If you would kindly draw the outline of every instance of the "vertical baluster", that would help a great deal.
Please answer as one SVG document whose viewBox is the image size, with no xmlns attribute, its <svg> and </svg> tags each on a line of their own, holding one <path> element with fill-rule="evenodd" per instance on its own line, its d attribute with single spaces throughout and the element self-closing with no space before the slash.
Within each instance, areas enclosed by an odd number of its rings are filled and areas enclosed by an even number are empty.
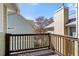
<svg viewBox="0 0 79 59">
<path fill-rule="evenodd" d="M 72 43 L 68 37 L 69 40 L 67 40 L 68 42 L 68 51 L 67 53 L 70 57 L 72 54 Z"/>
<path fill-rule="evenodd" d="M 57 36 L 55 37 L 56 41 L 56 51 L 57 49 Z"/>
<path fill-rule="evenodd" d="M 60 54 L 61 52 L 61 48 L 62 50 L 61 45 L 61 36 L 60 39 Z"/>
<path fill-rule="evenodd" d="M 18 35 L 17 38 L 17 50 L 19 49 L 18 45 L 19 47 L 18 39 Z"/>
<path fill-rule="evenodd" d="M 69 44 L 68 39 L 67 37 L 66 40 L 66 54 L 68 57 L 69 53 L 69 47 L 68 42 Z"/>
<path fill-rule="evenodd" d="M 73 39 L 73 56 L 75 56 L 75 41 Z"/>
<path fill-rule="evenodd" d="M 26 35 L 25 37 L 25 50 L 26 48 Z"/>
<path fill-rule="evenodd" d="M 24 41 L 23 43 L 24 39 L 24 36 L 22 36 L 22 49 L 24 49 Z"/>
<path fill-rule="evenodd" d="M 63 56 L 64 54 L 64 36 L 62 40 L 63 40 Z"/>
<path fill-rule="evenodd" d="M 44 42 L 43 41 L 43 46 L 48 46 L 46 45 L 45 44 L 45 37 L 46 37 L 48 36 L 44 34 L 43 36 Z M 47 39 L 46 38 L 46 40 L 47 40 Z M 51 45 L 51 42 L 50 43 Z"/>
<path fill-rule="evenodd" d="M 60 45 L 59 42 L 60 44 L 59 40 L 59 36 L 57 36 L 57 48 L 58 52 L 60 52 L 59 49 Z"/>
<path fill-rule="evenodd" d="M 55 48 L 55 37 L 56 36 L 52 35 L 53 36 L 54 44 L 53 42 Z"/>
<path fill-rule="evenodd" d="M 65 36 L 64 43 L 64 54 L 66 57 L 67 53 L 67 38 Z"/>
<path fill-rule="evenodd" d="M 14 36 L 15 42 L 14 40 L 15 44 L 15 51 L 16 49 L 16 36 Z"/>
<path fill-rule="evenodd" d="M 56 36 L 54 36 L 55 40 L 55 50 L 58 50 L 56 49 L 57 45 L 56 42 L 57 44 L 56 40 Z"/>
<path fill-rule="evenodd" d="M 28 35 L 27 37 L 27 50 L 28 48 Z"/>
<path fill-rule="evenodd" d="M 55 40 L 53 35 L 50 36 L 52 36 L 53 46 L 55 47 Z M 54 49 L 55 49 L 56 48 L 54 48 Z"/>
<path fill-rule="evenodd" d="M 35 34 L 34 39 L 35 37 L 34 41 L 35 40 L 34 44 L 34 48 L 38 47 L 36 46 L 37 44 L 37 36 Z"/>
<path fill-rule="evenodd" d="M 49 40 L 48 39 L 49 37 L 47 35 L 47 41 L 46 39 L 47 45 L 48 47 L 49 45 Z M 46 38 L 46 37 L 45 36 L 45 38 Z M 46 43 L 45 42 L 45 44 L 46 44 Z"/>
<path fill-rule="evenodd" d="M 43 36 L 44 42 L 43 43 L 43 47 L 46 46 L 45 43 L 45 37 L 46 37 L 48 36 L 44 34 Z M 50 38 L 50 40 L 51 40 L 51 39 Z M 51 42 L 50 43 L 51 45 Z"/>
<path fill-rule="evenodd" d="M 71 50 L 72 46 L 72 43 L 68 37 L 67 42 L 67 55 L 70 56 L 72 52 L 72 48 Z"/>
<path fill-rule="evenodd" d="M 46 41 L 44 45 L 46 45 L 47 42 L 47 46 L 49 46 L 48 43 L 48 34 L 46 39 L 46 37 L 45 36 Z"/>
<path fill-rule="evenodd" d="M 29 49 L 30 47 L 30 35 L 29 37 Z"/>
<path fill-rule="evenodd" d="M 73 52 L 73 56 L 75 56 L 75 51 L 74 53 L 75 49 L 75 41 L 73 39 L 72 43 L 73 41 L 72 47 L 73 45 L 73 50 L 72 48 Z"/>
<path fill-rule="evenodd" d="M 40 34 L 41 38 L 42 46 L 43 48 L 43 44 L 44 40 L 43 37 L 45 36 L 41 35 Z M 43 41 L 42 42 L 42 40 L 43 40 Z"/>
<path fill-rule="evenodd" d="M 13 49 L 13 35 L 12 37 L 12 51 Z"/>
<path fill-rule="evenodd" d="M 21 48 L 21 35 L 20 37 L 20 50 Z"/>
</svg>

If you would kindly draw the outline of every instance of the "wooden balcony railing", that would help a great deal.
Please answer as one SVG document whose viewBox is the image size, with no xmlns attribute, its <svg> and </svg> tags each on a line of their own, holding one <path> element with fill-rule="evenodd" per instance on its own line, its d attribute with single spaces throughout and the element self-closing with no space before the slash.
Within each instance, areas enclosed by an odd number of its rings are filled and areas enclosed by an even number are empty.
<svg viewBox="0 0 79 59">
<path fill-rule="evenodd" d="M 60 55 L 69 56 L 75 56 L 75 44 L 78 43 L 78 38 L 77 38 L 66 36 L 59 35 L 55 34 L 51 34 L 50 38 L 51 36 L 51 41 L 50 45 L 51 43 L 51 48 L 54 47 L 55 52 Z"/>
<path fill-rule="evenodd" d="M 18 52 L 28 50 L 36 49 L 48 47 L 49 49 L 49 34 L 6 34 L 6 45 L 5 43 L 6 47 L 5 51 L 6 50 L 5 52 L 7 53 L 4 55 L 10 55 L 10 53 L 14 52 Z"/>
<path fill-rule="evenodd" d="M 6 39 L 5 44 L 6 48 L 5 46 L 5 53 L 6 57 L 8 55 L 10 55 L 10 53 L 15 52 L 28 50 L 33 49 L 37 49 L 46 47 L 50 49 L 54 49 L 52 50 L 54 51 L 59 55 L 69 56 L 73 55 L 74 57 L 75 53 L 75 43 L 78 42 L 78 39 L 76 38 L 65 36 L 53 34 L 46 33 L 48 34 L 44 33 L 46 34 L 6 34 L 6 38 L 4 39 Z"/>
</svg>

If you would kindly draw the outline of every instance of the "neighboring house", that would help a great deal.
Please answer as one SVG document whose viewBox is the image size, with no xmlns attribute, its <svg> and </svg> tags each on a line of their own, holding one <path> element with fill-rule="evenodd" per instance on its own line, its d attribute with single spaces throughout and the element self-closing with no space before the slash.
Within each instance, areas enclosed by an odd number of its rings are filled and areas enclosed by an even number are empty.
<svg viewBox="0 0 79 59">
<path fill-rule="evenodd" d="M 62 35 L 66 35 L 76 37 L 76 14 L 72 14 L 68 16 L 68 8 L 66 7 L 61 7 L 61 8 L 57 10 L 54 16 L 54 22 L 53 22 L 47 26 L 45 28 L 46 32 L 49 33 L 58 34 Z M 66 12 L 63 12 L 64 11 Z M 60 15 L 62 16 L 59 16 Z M 64 18 L 64 16 L 65 16 L 65 17 Z"/>
<path fill-rule="evenodd" d="M 54 33 L 54 22 L 53 22 L 47 26 L 45 26 L 45 32 L 48 33 Z"/>
<path fill-rule="evenodd" d="M 32 20 L 28 20 L 24 18 L 24 17 L 19 14 L 15 14 L 11 15 L 8 15 L 8 32 L 7 30 L 8 33 L 17 34 L 26 34 L 35 33 L 33 21 Z"/>
<path fill-rule="evenodd" d="M 67 28 L 68 32 L 67 30 L 68 36 L 76 36 L 76 14 L 71 14 L 70 16 L 69 14 L 69 18 L 68 21 L 67 21 L 65 26 L 69 28 Z M 54 24 L 54 22 L 52 22 L 52 23 L 45 27 L 45 31 L 48 33 L 54 33 L 54 27 L 55 29 Z"/>
</svg>

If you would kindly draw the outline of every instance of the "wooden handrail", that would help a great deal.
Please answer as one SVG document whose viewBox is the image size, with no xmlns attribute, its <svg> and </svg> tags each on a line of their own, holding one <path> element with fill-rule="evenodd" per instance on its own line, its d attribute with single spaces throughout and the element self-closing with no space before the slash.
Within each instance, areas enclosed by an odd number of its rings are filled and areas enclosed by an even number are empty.
<svg viewBox="0 0 79 59">
<path fill-rule="evenodd" d="M 49 33 L 41 33 L 39 34 L 11 34 L 11 36 L 27 36 L 25 35 L 29 36 L 38 35 L 49 35 Z"/>
<path fill-rule="evenodd" d="M 51 35 L 63 37 L 74 39 L 78 40 L 79 39 L 72 36 L 64 35 L 55 34 L 51 34 Z"/>
</svg>

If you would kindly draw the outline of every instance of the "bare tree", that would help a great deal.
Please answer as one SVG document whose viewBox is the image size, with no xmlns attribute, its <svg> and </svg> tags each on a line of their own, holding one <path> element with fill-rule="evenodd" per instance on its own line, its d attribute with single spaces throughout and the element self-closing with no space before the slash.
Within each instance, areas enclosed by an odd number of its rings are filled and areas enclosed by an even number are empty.
<svg viewBox="0 0 79 59">
<path fill-rule="evenodd" d="M 39 17 L 35 19 L 36 21 L 37 26 L 38 25 L 37 31 L 40 32 L 44 32 L 44 27 L 48 25 L 53 22 L 53 17 L 52 17 L 48 19 L 43 16 L 39 16 Z"/>
</svg>

